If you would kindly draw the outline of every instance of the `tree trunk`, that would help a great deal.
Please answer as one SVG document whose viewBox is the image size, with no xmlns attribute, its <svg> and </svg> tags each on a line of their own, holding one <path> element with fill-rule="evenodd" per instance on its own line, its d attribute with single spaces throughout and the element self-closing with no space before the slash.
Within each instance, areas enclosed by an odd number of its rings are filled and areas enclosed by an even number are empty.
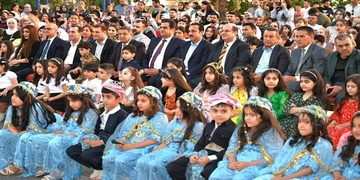
<svg viewBox="0 0 360 180">
<path fill-rule="evenodd" d="M 220 21 L 222 21 L 226 20 L 227 4 L 227 0 L 218 0 L 217 3 L 218 7 L 218 11 L 220 15 Z"/>
</svg>

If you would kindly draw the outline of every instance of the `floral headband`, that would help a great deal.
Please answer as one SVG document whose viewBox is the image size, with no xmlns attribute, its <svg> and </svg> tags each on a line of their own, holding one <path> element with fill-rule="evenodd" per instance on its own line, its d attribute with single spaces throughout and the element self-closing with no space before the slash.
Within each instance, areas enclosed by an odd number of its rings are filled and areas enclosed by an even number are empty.
<svg viewBox="0 0 360 180">
<path fill-rule="evenodd" d="M 271 112 L 274 112 L 272 106 L 272 104 L 265 98 L 257 96 L 251 96 L 247 101 L 245 104 L 245 106 L 248 105 L 252 105 L 257 106 L 262 108 L 267 109 Z"/>
<path fill-rule="evenodd" d="M 204 71 L 207 67 L 211 67 L 214 68 L 216 73 L 219 74 L 223 74 L 218 71 L 221 69 L 221 65 L 220 65 L 216 62 L 212 62 L 208 64 L 207 64 L 204 69 Z"/>
<path fill-rule="evenodd" d="M 93 102 L 96 102 L 96 100 L 92 93 L 87 90 L 86 88 L 79 84 L 73 84 L 69 86 L 66 93 L 68 95 L 83 95 L 88 94 Z"/>
<path fill-rule="evenodd" d="M 20 88 L 22 89 L 33 96 L 34 97 L 36 97 L 37 93 L 37 89 L 36 88 L 32 83 L 24 81 L 23 81 L 19 83 L 15 86 Z"/>
<path fill-rule="evenodd" d="M 326 119 L 326 113 L 324 109 L 319 106 L 313 105 L 308 105 L 310 106 L 305 106 L 304 108 L 300 110 L 299 114 L 303 113 L 310 114 L 316 117 L 317 118 L 319 118 L 323 120 L 324 122 Z"/>
<path fill-rule="evenodd" d="M 158 99 L 158 101 L 162 102 L 161 101 L 162 99 L 162 95 L 160 91 L 161 90 L 159 90 L 156 88 L 152 86 L 146 86 L 143 88 L 138 90 L 137 92 L 140 93 L 142 92 L 151 97 L 154 97 Z"/>
<path fill-rule="evenodd" d="M 195 108 L 199 110 L 199 111 L 203 111 L 201 109 L 203 102 L 201 98 L 201 97 L 198 96 L 191 92 L 185 92 L 184 94 L 179 97 L 179 98 L 184 100 L 186 102 L 193 108 Z"/>
</svg>

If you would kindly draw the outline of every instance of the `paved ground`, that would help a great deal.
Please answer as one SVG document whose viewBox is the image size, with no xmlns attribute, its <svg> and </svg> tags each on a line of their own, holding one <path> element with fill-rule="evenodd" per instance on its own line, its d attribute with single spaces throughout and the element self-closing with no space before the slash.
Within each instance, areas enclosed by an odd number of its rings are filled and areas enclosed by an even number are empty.
<svg viewBox="0 0 360 180">
<path fill-rule="evenodd" d="M 0 180 L 40 180 L 40 178 L 31 177 L 29 178 L 20 178 L 17 176 L 4 176 L 0 175 Z M 87 180 L 91 179 L 89 177 L 92 172 L 92 169 L 86 168 L 88 167 L 83 167 L 82 170 L 82 174 L 81 178 L 77 179 L 80 180 Z M 3 123 L 0 123 L 0 129 L 2 129 L 3 125 Z"/>
</svg>

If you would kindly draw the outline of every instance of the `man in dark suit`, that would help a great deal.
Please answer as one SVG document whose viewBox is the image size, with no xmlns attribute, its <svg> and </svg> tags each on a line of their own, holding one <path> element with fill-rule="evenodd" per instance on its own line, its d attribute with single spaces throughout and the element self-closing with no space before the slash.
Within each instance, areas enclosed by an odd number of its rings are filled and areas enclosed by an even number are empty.
<svg viewBox="0 0 360 180">
<path fill-rule="evenodd" d="M 188 75 L 189 76 L 190 84 L 193 88 L 197 86 L 201 79 L 202 72 L 204 67 L 211 52 L 211 45 L 213 45 L 201 37 L 204 32 L 204 26 L 198 23 L 192 23 L 189 27 L 189 28 L 188 32 L 190 41 L 187 41 L 181 46 L 178 57 L 184 60 L 185 68 Z"/>
<path fill-rule="evenodd" d="M 48 59 L 56 57 L 59 58 L 64 59 L 64 46 L 65 42 L 57 36 L 57 32 L 58 28 L 56 24 L 51 23 L 47 23 L 44 29 L 44 32 L 47 37 L 47 39 L 41 42 L 39 49 L 36 56 L 35 55 L 35 60 L 42 59 Z M 33 62 L 36 63 L 36 61 Z"/>
<path fill-rule="evenodd" d="M 280 37 L 277 29 L 273 28 L 268 28 L 264 33 L 264 46 L 258 48 L 254 50 L 250 64 L 254 69 L 255 74 L 256 74 L 255 78 L 257 82 L 259 81 L 263 72 L 270 68 L 274 68 L 277 69 L 283 74 L 285 73 L 287 69 L 290 62 L 290 55 L 289 50 L 277 44 L 277 41 Z"/>
<path fill-rule="evenodd" d="M 141 66 L 144 57 L 145 55 L 145 47 L 144 43 L 137 41 L 132 39 L 133 37 L 132 31 L 130 27 L 124 26 L 123 26 L 118 30 L 119 38 L 121 42 L 115 44 L 114 48 L 114 52 L 111 58 L 117 69 L 118 70 L 120 69 L 122 62 L 123 58 L 122 57 L 122 48 L 126 45 L 134 45 L 136 48 L 136 54 L 134 58 Z"/>
<path fill-rule="evenodd" d="M 81 56 L 77 47 L 81 40 L 81 36 L 82 28 L 78 26 L 74 26 L 69 28 L 69 42 L 66 42 L 64 48 L 64 57 L 65 55 L 64 64 L 66 72 L 75 68 L 79 66 L 80 62 L 80 58 Z"/>
<path fill-rule="evenodd" d="M 92 43 L 92 47 L 91 52 L 93 54 L 99 59 L 100 63 L 101 64 L 106 63 L 110 63 L 114 65 L 115 67 L 115 65 L 111 59 L 111 57 L 114 51 L 114 45 L 117 43 L 111 39 L 106 35 L 107 31 L 107 27 L 105 25 L 101 24 L 98 24 L 94 26 L 93 33 L 92 32 L 94 41 L 90 42 Z"/>
<path fill-rule="evenodd" d="M 159 73 L 161 69 L 166 67 L 168 59 L 172 57 L 176 57 L 177 54 L 181 46 L 184 41 L 173 36 L 176 28 L 176 23 L 171 20 L 162 20 L 160 32 L 162 37 L 152 39 L 149 45 L 147 52 L 143 61 L 142 68 L 143 66 L 145 72 L 145 76 L 143 76 L 143 80 L 148 82 L 148 84 L 159 88 L 161 87 L 161 83 Z"/>
<path fill-rule="evenodd" d="M 314 39 L 314 31 L 311 27 L 305 26 L 301 26 L 303 27 L 299 27 L 295 33 L 295 40 L 298 45 L 298 48 L 291 52 L 291 61 L 286 72 L 285 71 L 284 78 L 285 82 L 287 82 L 287 85 L 292 94 L 300 91 L 300 83 L 299 85 L 300 78 L 300 74 L 305 70 L 310 69 L 314 69 L 318 71 L 323 76 L 325 67 L 327 54 L 326 50 L 322 47 L 318 46 L 317 44 L 313 43 Z"/>
<path fill-rule="evenodd" d="M 238 31 L 238 27 L 234 24 L 229 23 L 224 25 L 222 30 L 221 35 L 222 40 L 214 44 L 212 47 L 211 53 L 208 58 L 207 63 L 214 62 L 218 62 L 223 68 L 225 74 L 229 77 L 235 67 L 241 66 L 245 66 L 250 63 L 250 48 L 248 44 L 242 41 L 237 38 Z M 222 52 L 224 52 L 223 54 L 222 56 Z"/>
<path fill-rule="evenodd" d="M 55 57 L 59 58 L 64 59 L 64 47 L 65 41 L 64 41 L 58 37 L 57 36 L 57 32 L 58 28 L 56 24 L 52 23 L 47 23 L 44 29 L 44 33 L 47 37 L 47 39 L 42 41 L 41 42 L 38 50 L 33 62 L 32 67 L 33 68 L 28 68 L 24 69 L 25 73 L 29 74 L 33 73 L 35 69 L 35 65 L 38 60 L 45 59 L 55 58 Z"/>
<path fill-rule="evenodd" d="M 324 73 L 324 81 L 326 85 L 326 91 L 330 90 L 329 97 L 335 97 L 335 102 L 338 103 L 341 98 L 345 95 L 345 81 L 347 77 L 351 75 L 360 73 L 360 50 L 355 49 L 356 44 L 352 37 L 347 34 L 340 34 L 335 39 L 335 45 L 337 50 L 328 55 Z"/>
</svg>

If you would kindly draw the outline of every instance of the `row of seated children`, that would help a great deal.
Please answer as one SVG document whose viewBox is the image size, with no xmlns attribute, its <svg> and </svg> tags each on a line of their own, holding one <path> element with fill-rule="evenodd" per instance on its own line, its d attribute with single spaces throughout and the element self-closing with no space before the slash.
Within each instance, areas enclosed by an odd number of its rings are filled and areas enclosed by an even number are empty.
<svg viewBox="0 0 360 180">
<path fill-rule="evenodd" d="M 194 93 L 202 97 L 204 103 L 203 108 L 208 121 L 212 120 L 207 99 L 215 94 L 222 93 L 229 93 L 243 105 L 250 96 L 254 95 L 258 95 L 267 99 L 272 103 L 276 116 L 288 137 L 292 135 L 294 122 L 297 113 L 303 107 L 312 104 L 318 105 L 325 109 L 327 105 L 327 98 L 324 92 L 324 84 L 321 75 L 315 70 L 307 70 L 302 73 L 300 81 L 302 92 L 296 93 L 291 96 L 288 90 L 280 72 L 276 69 L 271 68 L 265 71 L 262 75 L 258 85 L 256 88 L 251 66 L 243 67 L 236 67 L 229 78 L 229 85 L 221 67 L 216 63 L 211 63 L 204 67 L 203 80 L 194 90 Z M 171 58 L 167 65 L 169 68 L 160 73 L 161 79 L 163 86 L 161 90 L 163 97 L 162 101 L 165 107 L 164 111 L 169 119 L 173 119 L 175 111 L 175 103 L 178 97 L 185 92 L 192 91 L 191 87 L 187 84 L 186 79 L 183 62 L 177 58 Z M 330 118 L 329 128 L 334 145 L 336 146 L 340 137 L 344 132 L 348 132 L 350 127 L 351 115 L 358 110 L 358 94 L 357 90 L 350 90 L 351 96 L 346 88 L 346 95 L 336 109 L 334 114 Z M 84 72 L 86 79 L 82 84 L 95 95 L 98 103 L 100 102 L 100 80 L 103 83 L 109 80 L 115 71 L 115 67 L 110 64 L 101 64 L 98 70 L 96 64 L 89 63 L 84 66 Z M 119 72 L 120 81 L 125 87 L 127 94 L 122 103 L 122 107 L 129 112 L 133 110 L 134 95 L 137 89 L 144 86 L 138 73 L 133 67 L 128 67 Z M 50 94 L 50 100 L 46 100 L 48 104 L 55 109 L 59 109 L 57 105 L 63 102 L 63 98 L 53 101 L 57 98 L 63 96 L 63 87 L 58 87 L 56 93 L 56 87 Z M 36 63 L 36 74 L 44 74 L 39 82 L 44 81 L 46 75 L 40 66 L 47 66 L 45 62 L 41 61 Z M 238 125 L 241 121 L 241 116 L 242 108 L 238 108 L 232 120 Z M 359 87 L 360 83 L 355 82 L 359 74 L 349 76 L 348 80 L 352 87 Z M 41 87 L 41 83 L 38 84 L 40 95 L 38 99 L 44 98 L 45 87 Z M 57 61 L 49 62 L 53 65 Z M 343 109 L 342 114 L 339 109 Z M 353 103 L 344 103 L 349 101 Z M 58 59 L 59 63 L 62 60 Z M 35 77 L 34 82 L 37 81 Z"/>
<path fill-rule="evenodd" d="M 9 109 L 4 130 L 0 131 L 0 139 L 6 147 L 2 149 L 0 160 L 3 167 L 1 173 L 5 175 L 18 174 L 25 172 L 23 176 L 36 175 L 40 176 L 45 172 L 50 174 L 42 179 L 70 179 L 74 178 L 78 168 L 74 168 L 75 164 L 69 157 L 90 167 L 97 165 L 97 170 L 92 174 L 92 178 L 113 179 L 129 178 L 134 179 L 166 179 L 187 176 L 191 178 L 201 176 L 207 179 L 237 179 L 241 177 L 262 179 L 281 178 L 304 178 L 326 177 L 331 175 L 326 173 L 331 165 L 331 161 L 328 157 L 332 154 L 332 146 L 325 122 L 325 112 L 321 107 L 312 105 L 302 108 L 299 112 L 294 135 L 284 143 L 285 137 L 276 119 L 270 102 L 264 98 L 258 97 L 250 97 L 244 106 L 243 113 L 244 120 L 238 128 L 230 119 L 240 105 L 237 100 L 226 94 L 216 94 L 209 100 L 213 121 L 206 125 L 204 115 L 200 111 L 203 103 L 201 98 L 190 92 L 184 93 L 177 101 L 176 119 L 170 122 L 166 129 L 162 127 L 168 123 L 166 116 L 162 113 L 159 105 L 162 98 L 161 92 L 157 88 L 146 86 L 137 92 L 136 108 L 133 113 L 129 115 L 118 106 L 125 94 L 125 90 L 116 82 L 105 83 L 102 90 L 104 101 L 105 110 L 98 118 L 96 109 L 89 92 L 80 85 L 71 85 L 67 90 L 66 98 L 68 103 L 63 125 L 56 123 L 55 117 L 47 107 L 35 99 L 35 88 L 31 83 L 23 82 L 15 87 L 12 98 L 12 105 Z M 341 154 L 352 143 L 350 149 L 356 147 L 356 138 L 359 133 L 359 127 L 356 114 L 352 124 L 353 135 L 348 138 L 354 138 L 339 149 Z M 340 161 L 344 161 L 339 168 L 334 170 L 334 175 L 344 171 L 344 176 L 353 175 L 354 169 L 346 174 L 347 163 L 353 156 L 346 152 Z M 108 125 L 110 116 L 118 112 L 123 115 L 117 119 L 118 126 Z M 192 166 L 200 165 L 204 167 L 200 172 L 193 168 L 187 168 L 189 161 Z M 352 168 L 356 168 L 356 165 L 349 164 Z M 30 111 L 23 111 L 26 106 Z M 107 110 L 111 103 L 113 108 Z M 205 129 L 200 136 L 201 129 Z M 81 144 L 72 146 L 76 142 Z M 96 134 L 91 134 L 94 129 Z"/>
</svg>

